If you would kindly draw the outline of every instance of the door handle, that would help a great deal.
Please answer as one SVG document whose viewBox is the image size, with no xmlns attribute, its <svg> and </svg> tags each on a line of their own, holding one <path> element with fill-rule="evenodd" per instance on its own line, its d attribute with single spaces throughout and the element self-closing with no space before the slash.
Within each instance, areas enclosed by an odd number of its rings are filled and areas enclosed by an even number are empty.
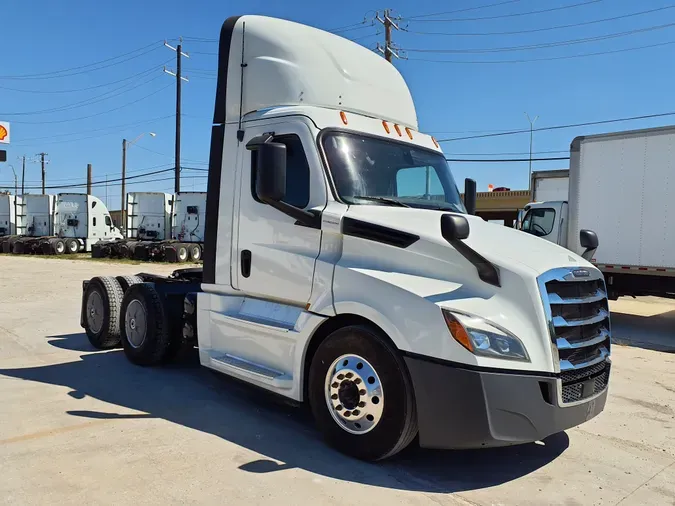
<svg viewBox="0 0 675 506">
<path fill-rule="evenodd" d="M 250 250 L 242 250 L 240 255 L 241 263 L 241 272 L 243 277 L 247 278 L 250 276 L 251 266 L 251 259 L 252 255 Z"/>
</svg>

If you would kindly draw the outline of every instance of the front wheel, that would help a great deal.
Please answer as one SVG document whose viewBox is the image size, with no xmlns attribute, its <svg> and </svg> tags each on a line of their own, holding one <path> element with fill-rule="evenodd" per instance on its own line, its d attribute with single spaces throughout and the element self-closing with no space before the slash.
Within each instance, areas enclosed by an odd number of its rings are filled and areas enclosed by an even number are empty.
<svg viewBox="0 0 675 506">
<path fill-rule="evenodd" d="M 417 434 L 417 420 L 413 389 L 404 363 L 396 351 L 379 332 L 364 326 L 350 326 L 335 331 L 321 343 L 311 362 L 309 378 L 309 399 L 313 414 L 318 426 L 330 444 L 343 453 L 365 460 L 379 460 L 392 456 L 407 447 Z"/>
</svg>

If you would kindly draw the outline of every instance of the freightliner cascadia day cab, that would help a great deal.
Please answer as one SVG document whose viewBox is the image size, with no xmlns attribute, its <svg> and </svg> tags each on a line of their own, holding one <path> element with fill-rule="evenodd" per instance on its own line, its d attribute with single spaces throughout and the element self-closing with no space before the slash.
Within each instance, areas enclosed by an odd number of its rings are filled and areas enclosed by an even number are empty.
<svg viewBox="0 0 675 506">
<path fill-rule="evenodd" d="M 521 226 L 522 230 L 578 252 L 583 249 L 580 239 L 580 229 L 587 227 L 596 232 L 602 243 L 590 260 L 603 272 L 610 300 L 625 296 L 650 295 L 675 298 L 675 229 L 672 225 L 670 209 L 675 198 L 675 186 L 669 184 L 675 171 L 675 161 L 672 155 L 675 145 L 675 127 L 671 126 L 578 137 L 571 142 L 569 180 L 569 198 L 542 198 L 528 205 Z"/>
<path fill-rule="evenodd" d="M 336 449 L 363 459 L 379 460 L 397 453 L 419 436 L 419 445 L 432 448 L 475 448 L 532 442 L 585 422 L 604 410 L 610 367 L 609 313 L 601 274 L 591 263 L 559 246 L 468 214 L 442 152 L 434 138 L 419 132 L 415 108 L 409 90 L 396 68 L 365 48 L 333 34 L 288 21 L 256 16 L 228 18 L 221 30 L 218 79 L 208 178 L 203 270 L 183 269 L 166 278 L 144 274 L 125 280 L 126 290 L 113 277 L 97 277 L 83 282 L 81 324 L 96 347 L 123 346 L 127 359 L 146 366 L 167 360 L 185 343 L 198 346 L 200 364 L 299 402 L 309 402 L 319 429 Z M 430 200 L 430 193 L 444 195 L 444 200 Z"/>
</svg>

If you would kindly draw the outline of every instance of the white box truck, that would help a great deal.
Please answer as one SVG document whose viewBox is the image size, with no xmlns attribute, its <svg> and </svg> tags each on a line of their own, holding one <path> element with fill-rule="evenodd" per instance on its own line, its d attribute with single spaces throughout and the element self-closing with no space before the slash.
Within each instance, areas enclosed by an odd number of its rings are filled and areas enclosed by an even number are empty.
<svg viewBox="0 0 675 506">
<path fill-rule="evenodd" d="M 180 347 L 197 345 L 202 365 L 298 402 L 307 402 L 325 439 L 339 450 L 362 459 L 377 460 L 396 454 L 418 437 L 420 446 L 434 448 L 478 448 L 532 442 L 580 424 L 601 413 L 606 402 L 610 369 L 610 324 L 601 271 L 580 256 L 519 231 L 486 222 L 468 213 L 439 144 L 419 130 L 415 107 L 407 85 L 395 67 L 366 48 L 336 35 L 292 22 L 260 16 L 230 17 L 222 27 L 208 178 L 203 269 L 176 270 L 170 277 L 141 274 L 120 284 L 116 278 L 103 276 L 84 280 L 80 322 L 91 342 L 100 349 L 122 345 L 127 358 L 140 366 L 167 362 Z M 433 200 L 425 189 L 427 176 L 445 197 Z"/>
<path fill-rule="evenodd" d="M 523 230 L 563 246 L 575 252 L 581 252 L 579 231 L 586 227 L 596 232 L 601 244 L 590 260 L 604 273 L 610 297 L 650 295 L 675 298 L 675 230 L 670 224 L 670 208 L 675 200 L 675 185 L 671 184 L 675 170 L 675 126 L 578 137 L 571 143 L 569 178 L 569 199 L 531 203 L 523 219 Z"/>
<path fill-rule="evenodd" d="M 531 190 L 532 194 L 531 198 L 532 202 L 551 201 L 567 201 L 569 193 L 569 169 L 561 169 L 559 170 L 536 171 L 532 173 L 531 182 Z"/>
<path fill-rule="evenodd" d="M 121 233 L 113 224 L 105 204 L 95 196 L 84 194 L 62 193 L 57 195 L 24 195 L 22 199 L 23 205 L 16 208 L 24 210 L 18 214 L 18 218 L 23 224 L 19 229 L 20 236 L 16 238 L 11 246 L 11 252 L 19 254 L 23 253 L 38 254 L 53 254 L 76 253 L 91 250 L 94 243 L 101 241 L 111 241 L 122 237 Z"/>
</svg>

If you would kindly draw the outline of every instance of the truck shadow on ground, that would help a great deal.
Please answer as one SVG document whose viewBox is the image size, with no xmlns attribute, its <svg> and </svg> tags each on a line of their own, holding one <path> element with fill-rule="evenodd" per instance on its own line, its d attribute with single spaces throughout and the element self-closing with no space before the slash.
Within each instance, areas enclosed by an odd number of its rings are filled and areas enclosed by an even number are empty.
<svg viewBox="0 0 675 506">
<path fill-rule="evenodd" d="M 239 466 L 240 470 L 253 473 L 268 473 L 290 468 L 300 468 L 330 478 L 402 490 L 445 493 L 478 489 L 498 485 L 526 475 L 546 465 L 561 455 L 569 445 L 568 436 L 562 432 L 540 443 L 507 448 L 470 451 L 433 451 L 410 448 L 395 458 L 378 464 L 361 462 L 342 455 L 325 445 L 315 427 L 308 409 L 295 407 L 268 393 L 200 367 L 196 353 L 184 358 L 179 364 L 160 368 L 142 368 L 129 363 L 119 349 L 108 352 L 81 355 L 78 361 L 37 367 L 16 369 L 0 369 L 0 375 L 71 388 L 69 395 L 75 399 L 83 399 L 88 396 L 120 407 L 120 413 L 79 410 L 67 411 L 71 416 L 95 419 L 131 419 L 160 418 L 193 429 L 212 434 L 264 456 Z M 85 334 L 52 336 L 50 343 L 63 349 L 89 351 Z"/>
<path fill-rule="evenodd" d="M 612 334 L 612 342 L 616 344 L 663 352 L 675 353 L 675 310 L 648 316 L 637 315 L 626 313 L 612 312 L 611 316 Z"/>
</svg>

